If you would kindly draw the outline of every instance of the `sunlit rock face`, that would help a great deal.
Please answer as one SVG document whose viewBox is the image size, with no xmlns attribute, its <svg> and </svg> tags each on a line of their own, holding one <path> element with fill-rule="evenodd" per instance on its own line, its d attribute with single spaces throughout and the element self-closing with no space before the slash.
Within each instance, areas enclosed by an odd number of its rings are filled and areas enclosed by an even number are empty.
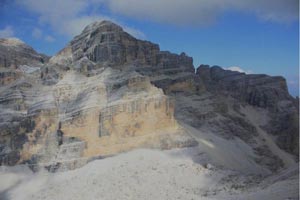
<svg viewBox="0 0 300 200">
<path fill-rule="evenodd" d="M 103 21 L 94 23 L 86 27 L 81 34 L 75 37 L 66 48 L 50 59 L 50 63 L 59 65 L 76 63 L 77 69 L 88 71 L 103 66 L 110 66 L 116 69 L 134 68 L 138 72 L 149 77 L 152 83 L 168 92 L 175 91 L 188 91 L 192 89 L 201 89 L 201 87 L 197 81 L 195 81 L 193 59 L 184 53 L 179 55 L 171 53 L 167 51 L 160 51 L 159 46 L 151 42 L 138 40 L 127 33 L 119 26 L 109 21 Z M 82 65 L 77 63 L 81 63 L 84 59 L 86 64 Z M 88 65 L 86 60 L 90 63 Z"/>
<path fill-rule="evenodd" d="M 55 84 L 46 85 L 41 77 L 42 70 L 29 74 L 22 74 L 23 82 L 11 84 L 4 88 L 1 94 L 2 100 L 1 106 L 5 107 L 1 114 L 3 118 L 1 143 L 3 147 L 3 153 L 1 159 L 2 164 L 13 164 L 26 162 L 48 166 L 57 166 L 52 163 L 64 163 L 66 168 L 74 168 L 86 163 L 89 159 L 100 156 L 110 155 L 140 147 L 146 147 L 167 149 L 175 147 L 193 146 L 197 143 L 179 128 L 174 117 L 174 100 L 164 95 L 163 91 L 151 84 L 149 78 L 131 70 L 120 70 L 107 67 L 95 71 L 90 75 L 71 69 L 67 71 L 60 71 Z M 55 68 L 54 66 L 46 66 Z"/>
<path fill-rule="evenodd" d="M 173 114 L 174 110 L 174 106 L 171 100 L 163 94 L 162 90 L 155 87 L 150 83 L 149 79 L 134 72 L 122 72 L 108 68 L 100 74 L 89 78 L 85 77 L 80 77 L 81 83 L 72 83 L 73 75 L 67 76 L 57 84 L 59 93 L 57 100 L 61 108 L 60 119 L 60 129 L 63 133 L 64 137 L 74 137 L 86 142 L 87 145 L 84 151 L 84 156 L 93 156 L 117 153 L 140 145 L 147 140 L 145 136 L 150 135 L 153 137 L 160 132 L 177 132 L 177 125 Z M 135 143 L 131 144 L 131 139 L 136 137 Z"/>
<path fill-rule="evenodd" d="M 126 63 L 131 63 L 134 61 L 143 64 L 156 64 L 156 55 L 159 51 L 159 46 L 146 41 L 141 41 L 136 39 L 127 33 L 123 31 L 121 27 L 111 22 L 105 21 L 92 23 L 84 29 L 81 34 L 75 37 L 69 44 L 66 48 L 50 59 L 50 62 L 59 64 L 66 63 L 73 63 L 85 57 L 86 57 L 93 62 L 98 63 L 105 63 L 112 66 L 124 65 Z"/>
<path fill-rule="evenodd" d="M 42 93 L 38 94 L 41 90 L 34 86 L 39 82 L 37 76 L 41 66 L 49 59 L 47 56 L 37 53 L 34 49 L 18 39 L 14 38 L 6 38 L 4 39 L 0 39 L 0 113 L 0 160 L 1 164 L 5 164 L 14 165 L 20 161 L 21 153 L 24 144 L 29 140 L 30 133 L 35 131 L 36 122 L 34 118 L 28 114 L 28 110 L 33 99 L 37 96 L 43 95 Z"/>
<path fill-rule="evenodd" d="M 128 34 L 120 27 L 110 22 L 106 21 L 92 24 L 85 28 L 83 32 L 72 40 L 69 45 L 52 58 L 49 63 L 44 64 L 40 62 L 35 66 L 36 59 L 41 57 L 21 41 L 9 42 L 7 49 L 18 47 L 18 52 L 30 52 L 20 58 L 28 58 L 29 62 L 17 63 L 15 71 L 2 73 L 2 85 L 6 86 L 0 90 L 2 111 L 1 163 L 11 165 L 25 162 L 46 164 L 65 160 L 75 160 L 113 154 L 139 147 L 169 148 L 192 145 L 196 143 L 180 130 L 174 117 L 174 100 L 166 96 L 163 91 L 152 84 L 150 78 L 139 73 L 133 69 L 138 65 L 156 65 L 159 52 L 159 46 L 149 42 L 137 40 Z M 188 63 L 192 66 L 191 59 L 188 59 Z M 74 152 L 67 148 L 74 148 Z M 72 161 L 70 165 L 77 165 Z"/>
</svg>

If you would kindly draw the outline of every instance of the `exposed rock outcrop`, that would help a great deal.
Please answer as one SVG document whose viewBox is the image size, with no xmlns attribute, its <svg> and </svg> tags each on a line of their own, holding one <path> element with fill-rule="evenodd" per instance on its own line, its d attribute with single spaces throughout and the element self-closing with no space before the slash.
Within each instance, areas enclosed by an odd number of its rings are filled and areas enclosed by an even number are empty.
<svg viewBox="0 0 300 200">
<path fill-rule="evenodd" d="M 207 91 L 224 95 L 228 95 L 240 101 L 256 107 L 265 108 L 269 111 L 270 121 L 265 127 L 268 132 L 276 137 L 276 141 L 279 146 L 285 150 L 299 157 L 299 114 L 298 105 L 293 97 L 288 92 L 286 81 L 283 77 L 277 76 L 272 76 L 256 74 L 247 74 L 229 70 L 225 70 L 220 67 L 216 66 L 211 67 L 207 65 L 201 65 L 197 70 L 196 74 L 198 75 L 203 82 Z"/>
<path fill-rule="evenodd" d="M 33 65 L 33 66 L 42 64 L 48 61 L 49 58 L 45 55 L 39 54 L 31 47 L 26 44 L 22 41 L 16 38 L 0 38 L 0 67 L 7 68 L 12 68 L 10 67 L 16 68 L 20 65 Z"/>
<path fill-rule="evenodd" d="M 46 63 L 47 58 L 35 52 L 32 48 L 17 40 L 0 39 L 0 164 L 11 165 L 22 163 L 28 163 L 34 166 L 40 165 L 54 171 L 64 168 L 73 169 L 83 165 L 90 160 L 104 156 L 109 156 L 135 148 L 146 147 L 165 149 L 195 146 L 199 143 L 210 146 L 209 142 L 187 134 L 186 124 L 200 131 L 212 133 L 221 140 L 241 141 L 253 153 L 249 159 L 269 171 L 275 171 L 294 162 L 290 155 L 286 157 L 286 152 L 298 156 L 298 112 L 295 101 L 288 93 L 285 80 L 281 77 L 272 77 L 265 75 L 251 75 L 225 70 L 219 67 L 200 66 L 195 74 L 192 58 L 183 53 L 179 55 L 160 50 L 158 45 L 147 41 L 138 40 L 127 33 L 119 26 L 109 21 L 103 21 L 90 24 L 62 50 Z"/>
<path fill-rule="evenodd" d="M 136 39 L 127 33 L 123 31 L 121 27 L 111 22 L 107 21 L 100 22 L 96 22 L 86 27 L 81 34 L 77 36 L 71 41 L 67 47 L 60 52 L 54 57 L 50 59 L 50 63 L 58 64 L 73 63 L 85 57 L 86 57 L 93 62 L 106 64 L 112 66 L 116 66 L 123 65 L 127 63 L 131 63 L 134 61 L 138 62 L 141 64 L 154 64 L 156 61 L 156 55 L 159 51 L 159 46 L 145 41 L 141 41 Z"/>
<path fill-rule="evenodd" d="M 55 69 L 58 73 L 59 77 L 51 77 L 56 81 L 52 84 L 45 84 L 39 73 L 29 74 L 22 74 L 23 81 L 9 84 L 0 91 L 1 101 L 1 106 L 5 107 L 6 111 L 1 113 L 3 120 L 1 127 L 2 141 L 1 141 L 3 156 L 0 163 L 10 165 L 24 162 L 32 164 L 39 163 L 44 166 L 55 166 L 66 167 L 63 163 L 63 157 L 70 167 L 79 165 L 94 157 L 114 154 L 138 147 L 145 147 L 166 148 L 192 146 L 197 144 L 193 139 L 180 130 L 174 117 L 174 106 L 173 101 L 163 94 L 162 90 L 152 85 L 148 77 L 143 76 L 132 70 L 119 70 L 108 67 L 100 69 L 92 76 L 73 69 L 66 71 Z M 19 117 L 13 121 L 7 117 L 13 118 L 19 113 L 29 123 L 19 124 Z M 66 148 L 72 147 L 78 153 L 70 154 Z M 69 138 L 74 139 L 75 143 L 68 139 L 70 144 L 66 145 L 65 141 Z M 78 165 L 69 160 L 81 160 Z"/>
<path fill-rule="evenodd" d="M 73 66 L 80 66 L 79 68 L 89 72 L 95 69 L 107 66 L 118 69 L 133 68 L 138 72 L 149 77 L 153 83 L 168 92 L 175 91 L 186 91 L 199 89 L 199 84 L 195 81 L 193 59 L 184 53 L 179 55 L 164 51 L 160 51 L 159 46 L 150 42 L 138 40 L 127 33 L 119 26 L 109 21 L 104 21 L 100 22 L 96 22 L 86 27 L 81 34 L 77 36 L 70 42 L 68 46 L 61 51 L 56 55 L 50 59 L 50 63 L 60 65 L 72 64 L 77 63 Z"/>
<path fill-rule="evenodd" d="M 289 95 L 285 79 L 282 77 L 273 77 L 265 75 L 255 74 L 251 74 L 247 75 L 244 73 L 237 72 L 235 71 L 225 70 L 220 67 L 216 66 L 211 67 L 202 65 L 197 69 L 197 74 L 204 82 L 206 87 L 209 91 L 220 92 L 224 94 L 228 93 L 236 98 L 246 102 L 251 105 L 260 107 L 264 107 L 275 108 L 278 102 L 284 100 L 292 100 L 292 97 Z"/>
</svg>

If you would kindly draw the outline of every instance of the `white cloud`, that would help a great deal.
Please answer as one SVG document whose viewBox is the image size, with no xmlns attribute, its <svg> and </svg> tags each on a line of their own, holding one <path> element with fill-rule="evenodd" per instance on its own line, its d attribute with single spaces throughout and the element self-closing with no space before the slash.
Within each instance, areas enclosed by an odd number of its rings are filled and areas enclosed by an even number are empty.
<svg viewBox="0 0 300 200">
<path fill-rule="evenodd" d="M 36 0 L 17 0 L 19 4 L 23 6 L 29 10 L 39 15 L 39 22 L 43 24 L 50 24 L 53 30 L 54 31 L 63 34 L 73 36 L 79 33 L 75 28 L 73 24 L 77 21 L 82 21 L 82 17 L 79 15 L 82 13 L 88 8 L 88 1 L 74 0 L 42 0 L 44 1 Z M 78 23 L 78 27 L 82 28 L 80 23 Z"/>
<path fill-rule="evenodd" d="M 232 67 L 223 68 L 226 70 L 236 71 L 242 73 L 250 74 L 254 73 L 250 70 L 245 70 L 237 66 L 230 66 Z"/>
<path fill-rule="evenodd" d="M 54 42 L 55 40 L 55 38 L 51 37 L 53 36 L 48 35 L 46 37 L 45 35 L 45 40 L 48 42 Z"/>
<path fill-rule="evenodd" d="M 32 36 L 37 39 L 41 38 L 42 36 L 42 30 L 41 30 L 38 28 L 34 28 L 32 32 Z"/>
<path fill-rule="evenodd" d="M 112 11 L 118 14 L 122 14 L 137 19 L 146 19 L 159 22 L 180 25 L 204 25 L 209 24 L 215 21 L 219 15 L 223 14 L 224 12 L 232 10 L 255 14 L 261 19 L 278 22 L 290 22 L 298 19 L 298 14 L 299 0 L 250 0 L 252 1 L 243 0 L 167 0 L 106 0 L 107 3 Z"/>
<path fill-rule="evenodd" d="M 211 12 L 213 8 L 217 8 L 216 11 L 219 12 L 216 0 L 211 0 L 207 2 L 209 3 L 204 3 L 203 0 L 184 0 L 186 1 L 178 0 L 150 0 L 152 1 L 144 0 L 112 0 L 108 2 L 108 4 L 112 11 L 116 13 L 121 14 L 138 19 L 145 19 L 158 22 L 183 25 L 198 24 L 202 25 L 213 22 L 215 19 L 215 12 Z"/>
<path fill-rule="evenodd" d="M 146 35 L 142 32 L 136 29 L 125 26 L 120 25 L 123 27 L 124 31 L 125 31 L 131 35 L 137 38 L 142 39 L 146 39 Z"/>
<path fill-rule="evenodd" d="M 50 24 L 54 32 L 74 37 L 74 36 L 79 34 L 83 30 L 85 26 L 95 21 L 106 20 L 110 20 L 118 23 L 117 21 L 107 16 L 104 16 L 98 13 L 95 14 L 91 8 L 97 7 L 104 4 L 108 0 L 85 0 L 87 1 L 79 0 L 22 0 L 16 0 L 20 5 L 24 6 L 29 10 L 39 15 L 39 22 L 43 24 Z M 130 27 L 123 26 L 124 29 L 135 36 L 139 38 L 145 38 L 145 36 L 142 32 Z"/>
<path fill-rule="evenodd" d="M 104 19 L 114 21 L 113 18 L 101 14 L 98 9 L 104 6 L 113 13 L 137 19 L 147 20 L 178 25 L 207 25 L 215 22 L 220 15 L 232 10 L 245 13 L 255 14 L 261 19 L 276 22 L 289 22 L 298 20 L 298 14 L 299 0 L 250 0 L 252 1 L 243 0 L 156 0 L 81 0 L 15 0 L 21 5 L 38 15 L 40 23 L 50 25 L 55 32 L 73 37 L 78 34 L 85 26 L 94 21 Z M 123 26 L 125 30 L 140 38 L 145 38 L 144 34 L 139 31 L 129 27 Z"/>
<path fill-rule="evenodd" d="M 14 31 L 12 27 L 11 26 L 7 26 L 3 29 L 0 29 L 0 38 L 4 38 L 13 37 L 14 35 Z"/>
<path fill-rule="evenodd" d="M 60 31 L 63 33 L 66 33 L 67 35 L 74 36 L 79 34 L 84 28 L 86 26 L 91 23 L 95 21 L 100 21 L 108 18 L 100 16 L 86 16 L 82 17 L 75 17 L 71 19 L 67 20 L 61 23 L 63 24 Z"/>
<path fill-rule="evenodd" d="M 51 35 L 44 35 L 43 31 L 42 30 L 38 28 L 34 28 L 32 32 L 32 34 L 33 38 L 38 39 L 42 39 L 48 42 L 53 42 L 55 41 L 55 37 L 54 39 Z"/>
</svg>

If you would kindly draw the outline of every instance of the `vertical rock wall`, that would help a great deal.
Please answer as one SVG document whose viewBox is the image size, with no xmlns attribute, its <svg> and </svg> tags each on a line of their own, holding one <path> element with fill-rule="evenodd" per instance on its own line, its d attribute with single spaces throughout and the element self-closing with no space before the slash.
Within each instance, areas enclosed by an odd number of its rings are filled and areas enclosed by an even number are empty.
<svg viewBox="0 0 300 200">
<path fill-rule="evenodd" d="M 86 142 L 87 145 L 85 150 L 83 156 L 89 157 L 108 154 L 112 154 L 132 149 L 134 147 L 126 141 L 141 136 L 152 135 L 154 138 L 158 131 L 162 132 L 165 131 L 167 132 L 176 130 L 177 126 L 173 116 L 174 112 L 174 104 L 172 100 L 164 96 L 159 98 L 153 98 L 131 101 L 121 104 L 112 105 L 98 111 L 89 111 L 84 114 L 82 113 L 70 121 L 62 123 L 61 129 L 65 137 L 74 137 Z M 139 142 L 134 145 L 138 146 Z"/>
</svg>

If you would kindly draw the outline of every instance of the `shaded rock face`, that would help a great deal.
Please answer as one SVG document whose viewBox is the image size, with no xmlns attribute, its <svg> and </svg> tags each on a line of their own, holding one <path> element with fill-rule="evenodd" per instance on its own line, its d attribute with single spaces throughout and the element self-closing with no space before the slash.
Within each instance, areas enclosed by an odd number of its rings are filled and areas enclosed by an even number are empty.
<svg viewBox="0 0 300 200">
<path fill-rule="evenodd" d="M 211 67 L 203 65 L 201 65 L 197 70 L 196 74 L 202 79 L 205 84 L 206 88 L 210 91 L 215 91 L 224 93 L 229 93 L 234 96 L 234 97 L 246 102 L 251 105 L 260 107 L 264 107 L 275 108 L 278 102 L 282 100 L 292 100 L 288 92 L 286 82 L 283 77 L 273 77 L 265 75 L 255 74 L 246 75 L 246 74 L 228 70 L 225 70 L 220 67 L 216 66 Z"/>
<path fill-rule="evenodd" d="M 285 105 L 284 106 L 280 106 L 278 111 L 276 112 L 272 112 L 272 115 L 270 123 L 264 128 L 270 133 L 276 136 L 276 141 L 279 147 L 299 157 L 299 111 L 295 108 L 293 103 L 286 101 L 280 103 Z"/>
<path fill-rule="evenodd" d="M 18 39 L 14 38 L 2 38 L 4 39 L 0 39 L 0 67 L 6 68 L 10 68 L 12 67 L 17 68 L 17 66 L 22 65 L 36 65 L 41 64 L 47 62 L 49 58 L 45 55 L 39 54 L 31 47 L 25 44 L 25 43 Z"/>
<path fill-rule="evenodd" d="M 170 52 L 163 51 L 158 53 L 155 65 L 151 66 L 140 66 L 136 67 L 136 71 L 144 75 L 149 76 L 152 82 L 157 86 L 163 89 L 165 93 L 180 92 L 193 92 L 197 90 L 201 87 L 199 83 L 196 79 L 194 72 L 193 60 L 190 56 L 189 58 L 184 52 L 179 55 L 170 53 Z"/>
<path fill-rule="evenodd" d="M 264 127 L 268 132 L 276 136 L 276 143 L 283 149 L 299 157 L 299 114 L 298 105 L 293 97 L 288 92 L 286 81 L 283 77 L 274 77 L 266 75 L 254 74 L 248 74 L 223 69 L 217 66 L 211 67 L 207 65 L 201 65 L 197 70 L 196 74 L 198 75 L 203 82 L 207 90 L 213 93 L 217 93 L 225 95 L 229 95 L 234 98 L 253 106 L 267 109 L 270 113 L 270 123 Z"/>
</svg>

